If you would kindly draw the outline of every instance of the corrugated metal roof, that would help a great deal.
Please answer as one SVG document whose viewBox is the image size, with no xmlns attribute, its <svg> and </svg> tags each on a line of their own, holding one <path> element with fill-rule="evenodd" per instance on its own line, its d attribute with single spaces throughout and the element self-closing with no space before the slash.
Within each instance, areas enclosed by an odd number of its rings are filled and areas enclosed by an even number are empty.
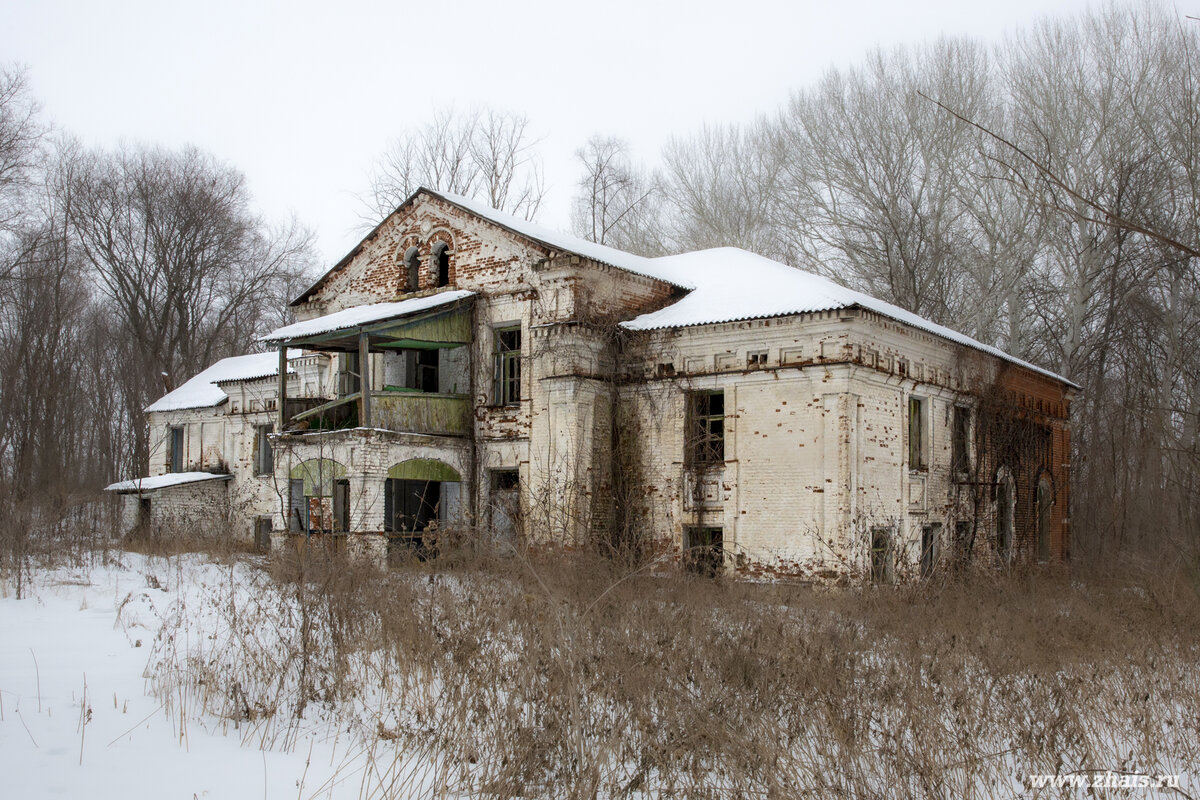
<svg viewBox="0 0 1200 800">
<path fill-rule="evenodd" d="M 441 307 L 474 296 L 474 292 L 463 290 L 455 290 L 396 302 L 375 303 L 353 307 L 279 328 L 258 340 L 265 343 L 286 342 L 335 331 L 350 330 L 366 325 Z"/>
<path fill-rule="evenodd" d="M 828 279 L 776 262 L 737 248 L 719 248 L 654 259 L 655 268 L 664 274 L 692 282 L 696 288 L 674 304 L 623 323 L 622 327 L 631 330 L 675 328 L 772 317 L 853 307 L 861 307 L 956 343 L 987 353 L 1072 385 L 1065 378 L 891 304 L 842 286 Z"/>
<path fill-rule="evenodd" d="M 173 411 L 197 408 L 214 407 L 224 402 L 229 397 L 217 384 L 221 382 L 254 379 L 278 375 L 278 353 L 270 353 L 252 354 L 222 359 L 191 378 L 144 409 L 147 412 Z M 289 350 L 289 359 L 299 358 L 302 354 L 300 350 Z M 289 368 L 289 374 L 294 374 L 295 370 Z"/>
<path fill-rule="evenodd" d="M 225 474 L 216 474 L 204 472 L 182 472 L 128 480 L 116 482 L 105 487 L 104 491 L 123 493 L 144 492 L 185 484 L 210 480 L 229 480 L 233 475 Z"/>
</svg>

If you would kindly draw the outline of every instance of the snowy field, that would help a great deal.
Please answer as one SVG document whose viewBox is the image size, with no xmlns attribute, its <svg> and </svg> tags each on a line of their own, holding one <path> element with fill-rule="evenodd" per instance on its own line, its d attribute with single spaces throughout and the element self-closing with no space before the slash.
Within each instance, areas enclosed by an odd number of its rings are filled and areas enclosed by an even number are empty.
<svg viewBox="0 0 1200 800">
<path fill-rule="evenodd" d="M 9 798 L 240 798 L 355 798 L 372 795 L 370 779 L 364 781 L 365 754 L 353 751 L 323 724 L 300 729 L 285 745 L 267 751 L 243 743 L 244 729 L 189 709 L 181 696 L 174 703 L 153 697 L 148 664 L 173 643 L 161 640 L 165 622 L 190 608 L 202 608 L 213 587 L 229 582 L 232 572 L 253 569 L 244 564 L 233 567 L 213 564 L 200 557 L 164 559 L 120 552 L 112 563 L 92 568 L 35 572 L 30 598 L 15 600 L 11 586 L 0 586 L 0 770 L 0 797 Z"/>
<path fill-rule="evenodd" d="M 1196 603 L 1154 592 L 1052 580 L 993 582 L 984 596 L 974 584 L 927 592 L 816 593 L 792 587 L 668 579 L 629 580 L 592 562 L 510 562 L 481 569 L 355 571 L 339 561 L 304 560 L 297 581 L 266 573 L 254 557 L 151 556 L 112 551 L 90 555 L 87 568 L 34 569 L 18 601 L 12 583 L 0 583 L 0 798 L 234 798 L 681 797 L 1076 797 L 1088 790 L 1032 790 L 1034 775 L 1180 775 L 1184 792 L 1110 786 L 1091 797 L 1189 797 L 1200 756 L 1200 683 L 1196 671 Z M 1044 608 L 1058 607 L 1054 626 L 1045 625 Z"/>
</svg>

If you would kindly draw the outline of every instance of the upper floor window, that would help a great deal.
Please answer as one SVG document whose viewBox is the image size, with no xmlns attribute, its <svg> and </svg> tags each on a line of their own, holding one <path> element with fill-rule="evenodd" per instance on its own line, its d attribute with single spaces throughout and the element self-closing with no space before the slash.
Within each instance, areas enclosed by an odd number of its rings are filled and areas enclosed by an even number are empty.
<svg viewBox="0 0 1200 800">
<path fill-rule="evenodd" d="M 910 395 L 908 405 L 908 418 L 907 422 L 908 442 L 908 461 L 910 470 L 926 470 L 928 465 L 926 459 L 927 445 L 926 412 L 927 399 Z"/>
<path fill-rule="evenodd" d="M 449 274 L 450 270 L 449 257 L 449 245 L 444 242 L 439 242 L 433 247 L 432 254 L 432 260 L 435 273 L 435 285 L 438 287 L 448 286 L 450 281 Z"/>
<path fill-rule="evenodd" d="M 970 424 L 971 412 L 969 408 L 961 406 L 954 406 L 952 412 L 952 429 L 951 433 L 952 453 L 952 471 L 954 476 L 966 476 L 971 470 L 970 448 Z"/>
<path fill-rule="evenodd" d="M 724 403 L 724 391 L 718 390 L 691 393 L 689 397 L 690 434 L 688 446 L 688 460 L 693 464 L 716 464 L 724 461 L 724 422 L 725 418 Z"/>
<path fill-rule="evenodd" d="M 255 430 L 255 475 L 267 475 L 274 473 L 273 451 L 269 436 L 273 430 L 273 425 L 256 425 Z"/>
<path fill-rule="evenodd" d="M 520 401 L 521 387 L 521 332 L 520 325 L 495 329 L 495 404 L 502 406 L 518 405 Z"/>
<path fill-rule="evenodd" d="M 406 292 L 414 292 L 419 289 L 420 275 L 420 258 L 418 248 L 413 246 L 406 251 L 404 258 L 404 263 L 406 275 Z"/>
<path fill-rule="evenodd" d="M 168 471 L 172 473 L 178 473 L 183 471 L 184 457 L 184 431 L 183 427 L 173 427 L 169 429 Z"/>
</svg>

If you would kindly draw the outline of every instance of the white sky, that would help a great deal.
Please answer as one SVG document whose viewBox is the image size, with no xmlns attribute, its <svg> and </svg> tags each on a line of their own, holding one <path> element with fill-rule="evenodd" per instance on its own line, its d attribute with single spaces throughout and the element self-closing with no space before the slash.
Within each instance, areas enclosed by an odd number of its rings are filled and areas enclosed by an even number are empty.
<svg viewBox="0 0 1200 800">
<path fill-rule="evenodd" d="M 743 0 L 672 2 L 609 0 L 582 5 L 567 0 L 439 2 L 343 0 L 271 2 L 138 0 L 0 0 L 0 62 L 25 63 L 47 118 L 94 146 L 137 140 L 175 146 L 191 142 L 244 170 L 262 212 L 276 220 L 293 212 L 315 231 L 327 266 L 361 237 L 361 193 L 372 163 L 391 138 L 422 121 L 438 105 L 481 106 L 526 113 L 538 135 L 550 194 L 538 221 L 565 229 L 576 172 L 571 153 L 595 133 L 625 137 L 641 159 L 654 160 L 666 139 L 710 123 L 741 121 L 778 107 L 790 90 L 808 85 L 831 65 L 849 66 L 875 45 L 916 44 L 946 34 L 970 34 L 993 40 L 1048 13 L 1068 13 L 1088 6 L 1083 0 L 926 0 L 846 2 Z M 1179 0 L 1180 12 L 1196 15 L 1200 0 Z"/>
</svg>

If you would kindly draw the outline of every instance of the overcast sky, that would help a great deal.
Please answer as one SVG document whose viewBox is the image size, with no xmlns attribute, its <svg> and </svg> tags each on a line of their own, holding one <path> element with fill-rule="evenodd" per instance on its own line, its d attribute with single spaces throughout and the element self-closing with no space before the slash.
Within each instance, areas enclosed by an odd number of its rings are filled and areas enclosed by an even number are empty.
<svg viewBox="0 0 1200 800">
<path fill-rule="evenodd" d="M 970 34 L 993 40 L 1046 14 L 1073 13 L 1089 5 L 1081 0 L 908 0 L 904 2 L 769 2 L 762 0 L 663 3 L 617 0 L 589 3 L 494 0 L 478 2 L 241 2 L 231 0 L 184 3 L 166 1 L 0 0 L 0 61 L 24 63 L 48 119 L 92 145 L 111 146 L 123 140 L 169 145 L 195 144 L 244 170 L 263 213 L 278 220 L 293 212 L 316 231 L 325 262 L 336 260 L 361 236 L 362 193 L 372 163 L 390 139 L 425 120 L 435 106 L 488 107 L 527 114 L 538 136 L 550 193 L 539 221 L 565 229 L 576 172 L 571 153 L 595 133 L 625 137 L 639 157 L 652 161 L 667 138 L 712 123 L 743 121 L 778 107 L 792 89 L 808 85 L 830 66 L 850 66 L 875 45 L 917 44 L 944 35 Z M 1179 0 L 1179 10 L 1194 15 L 1200 0 Z"/>
</svg>

